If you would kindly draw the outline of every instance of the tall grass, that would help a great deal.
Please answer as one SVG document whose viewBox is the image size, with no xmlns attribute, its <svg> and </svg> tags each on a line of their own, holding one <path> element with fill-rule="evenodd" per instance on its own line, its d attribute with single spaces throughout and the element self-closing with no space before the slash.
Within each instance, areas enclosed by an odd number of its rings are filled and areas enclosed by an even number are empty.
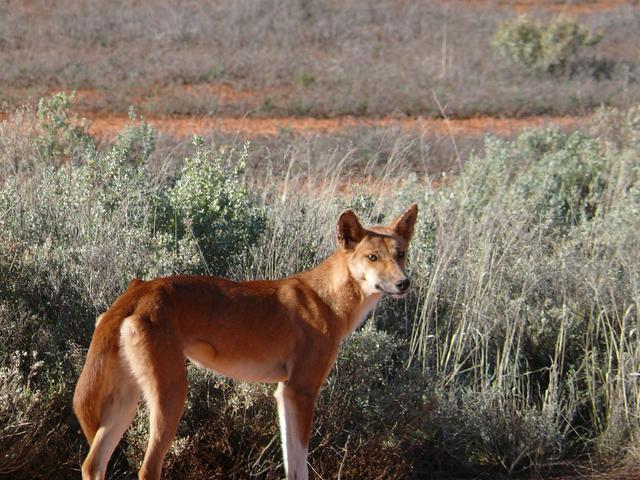
<svg viewBox="0 0 640 480">
<path fill-rule="evenodd" d="M 309 461 L 318 478 L 428 478 L 432 476 L 546 470 L 561 461 L 591 454 L 612 462 L 637 457 L 639 398 L 638 304 L 640 297 L 638 233 L 640 224 L 638 109 L 601 112 L 588 131 L 570 133 L 551 130 L 525 132 L 512 141 L 488 137 L 482 149 L 436 189 L 416 174 L 415 164 L 407 167 L 407 156 L 416 153 L 403 140 L 387 143 L 389 155 L 349 165 L 351 157 L 367 158 L 371 143 L 355 145 L 350 155 L 329 150 L 330 137 L 290 152 L 270 176 L 243 169 L 252 147 L 194 144 L 179 157 L 163 154 L 159 162 L 154 131 L 136 117 L 111 145 L 98 145 L 80 124 L 69 117 L 65 97 L 55 97 L 40 104 L 40 115 L 26 108 L 0 125 L 0 326 L 0 420 L 0 473 L 17 478 L 66 478 L 76 470 L 86 447 L 70 410 L 70 398 L 96 318 L 135 275 L 145 278 L 177 272 L 214 272 L 237 278 L 278 278 L 315 265 L 334 248 L 335 218 L 347 206 L 372 223 L 384 222 L 414 200 L 420 203 L 420 219 L 410 253 L 413 289 L 406 302 L 385 301 L 345 345 L 319 400 Z M 280 478 L 283 472 L 271 386 L 238 383 L 189 366 L 190 392 L 186 410 L 166 465 L 168 478 Z M 146 417 L 139 416 L 119 447 L 110 466 L 113 478 L 125 478 L 137 469 L 147 441 Z M 345 187 L 360 167 L 370 184 Z M 307 161 L 325 156 L 325 164 Z"/>
<path fill-rule="evenodd" d="M 601 113 L 591 134 L 577 132 L 569 135 L 551 131 L 525 133 L 512 143 L 488 138 L 484 155 L 469 162 L 450 187 L 426 195 L 421 248 L 414 257 L 418 286 L 411 344 L 411 363 L 420 365 L 423 371 L 438 378 L 443 391 L 464 391 L 472 405 L 464 430 L 485 450 L 494 451 L 493 459 L 509 470 L 588 450 L 594 445 L 604 453 L 618 455 L 623 444 L 633 448 L 632 433 L 637 430 L 637 377 L 640 366 L 637 337 L 639 296 L 638 245 L 639 217 L 637 108 L 627 114 Z M 613 138 L 601 132 L 614 119 L 620 129 Z M 494 422 L 505 427 L 489 436 L 482 429 Z"/>
</svg>

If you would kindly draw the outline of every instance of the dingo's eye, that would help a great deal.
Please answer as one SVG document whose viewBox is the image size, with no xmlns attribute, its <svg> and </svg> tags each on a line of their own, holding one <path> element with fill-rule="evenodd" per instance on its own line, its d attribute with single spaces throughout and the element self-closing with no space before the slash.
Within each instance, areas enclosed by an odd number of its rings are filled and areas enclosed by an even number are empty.
<svg viewBox="0 0 640 480">
<path fill-rule="evenodd" d="M 405 252 L 403 251 L 398 251 L 397 254 L 397 258 L 399 259 L 403 259 L 405 256 Z"/>
<path fill-rule="evenodd" d="M 370 261 L 374 262 L 377 261 L 378 258 L 377 255 L 373 254 L 369 254 L 367 257 Z"/>
</svg>

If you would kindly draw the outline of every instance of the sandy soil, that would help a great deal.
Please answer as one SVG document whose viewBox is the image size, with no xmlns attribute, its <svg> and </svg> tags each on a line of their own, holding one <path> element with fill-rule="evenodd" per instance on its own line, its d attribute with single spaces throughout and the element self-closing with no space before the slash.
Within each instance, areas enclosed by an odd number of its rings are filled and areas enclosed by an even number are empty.
<svg viewBox="0 0 640 480">
<path fill-rule="evenodd" d="M 335 133 L 347 129 L 361 126 L 374 127 L 395 127 L 428 135 L 461 135 L 475 137 L 491 132 L 500 135 L 512 135 L 525 128 L 555 125 L 569 128 L 578 126 L 588 121 L 588 117 L 548 117 L 504 118 L 482 117 L 467 119 L 391 118 L 366 118 L 349 116 L 323 119 L 310 117 L 186 117 L 164 117 L 146 118 L 146 121 L 161 133 L 179 138 L 188 138 L 196 134 L 202 135 L 214 131 L 226 134 L 238 133 L 248 138 L 276 135 L 284 130 L 299 134 Z M 89 114 L 90 132 L 96 136 L 109 139 L 114 137 L 129 120 L 128 116 L 120 114 Z"/>
<path fill-rule="evenodd" d="M 543 11 L 573 15 L 586 15 L 599 13 L 604 11 L 622 7 L 629 5 L 637 6 L 639 2 L 632 0 L 564 0 L 465 0 L 441 0 L 439 2 L 458 7 L 497 8 L 514 10 L 521 13 L 525 13 L 531 11 Z"/>
</svg>

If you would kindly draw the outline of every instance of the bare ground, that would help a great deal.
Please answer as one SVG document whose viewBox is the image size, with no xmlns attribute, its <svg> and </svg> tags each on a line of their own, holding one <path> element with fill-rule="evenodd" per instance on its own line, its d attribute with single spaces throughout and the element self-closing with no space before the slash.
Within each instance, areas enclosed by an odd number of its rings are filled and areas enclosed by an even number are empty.
<svg viewBox="0 0 640 480">
<path fill-rule="evenodd" d="M 589 1 L 571 0 L 498 0 L 493 2 L 485 0 L 440 0 L 440 3 L 446 3 L 452 5 L 463 7 L 487 8 L 489 6 L 494 6 L 498 8 L 525 13 L 532 11 L 543 11 L 573 15 L 590 15 L 595 14 L 629 5 L 634 5 L 638 2 L 621 0 L 593 0 Z"/>
<path fill-rule="evenodd" d="M 146 121 L 158 131 L 177 138 L 188 138 L 195 134 L 202 135 L 214 131 L 226 134 L 238 133 L 248 138 L 277 135 L 281 131 L 286 130 L 302 135 L 324 133 L 334 133 L 351 128 L 362 126 L 373 127 L 396 127 L 426 135 L 445 135 L 473 137 L 479 137 L 489 132 L 499 135 L 513 135 L 525 128 L 553 125 L 571 128 L 587 122 L 589 117 L 545 117 L 511 118 L 480 117 L 467 119 L 394 118 L 369 118 L 349 116 L 322 119 L 311 117 L 196 117 L 183 116 L 179 117 L 148 117 Z M 89 129 L 92 134 L 102 138 L 113 138 L 129 120 L 128 116 L 120 114 L 93 114 L 86 117 L 91 121 Z"/>
</svg>

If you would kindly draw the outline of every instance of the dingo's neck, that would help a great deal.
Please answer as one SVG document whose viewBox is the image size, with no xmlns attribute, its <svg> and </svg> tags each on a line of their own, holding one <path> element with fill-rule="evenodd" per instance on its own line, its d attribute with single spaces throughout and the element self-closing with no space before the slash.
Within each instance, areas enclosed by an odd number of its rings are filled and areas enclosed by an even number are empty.
<svg viewBox="0 0 640 480">
<path fill-rule="evenodd" d="M 299 275 L 331 309 L 339 322 L 339 330 L 338 335 L 343 338 L 350 334 L 360 325 L 382 297 L 382 293 L 376 293 L 369 295 L 363 294 L 356 281 L 349 272 L 345 256 L 342 252 L 336 251 L 318 266 Z"/>
</svg>

